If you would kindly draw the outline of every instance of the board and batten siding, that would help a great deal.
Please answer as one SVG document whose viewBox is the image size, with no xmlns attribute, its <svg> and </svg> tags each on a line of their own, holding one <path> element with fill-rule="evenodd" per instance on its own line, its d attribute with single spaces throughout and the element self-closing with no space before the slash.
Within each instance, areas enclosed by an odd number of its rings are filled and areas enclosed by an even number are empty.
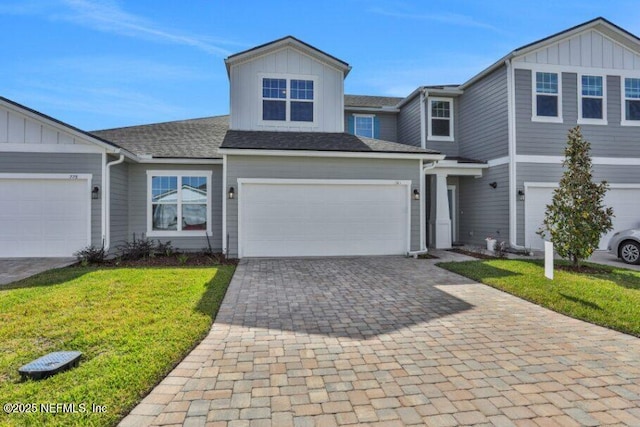
<svg viewBox="0 0 640 427">
<path fill-rule="evenodd" d="M 73 134 L 62 131 L 30 117 L 15 110 L 0 106 L 0 143 L 21 144 L 79 144 L 91 147 L 87 141 L 73 135 Z"/>
<path fill-rule="evenodd" d="M 349 132 L 348 119 L 354 115 L 374 115 L 379 121 L 380 134 L 378 139 L 394 142 L 397 142 L 398 138 L 397 121 L 397 113 L 371 112 L 366 112 L 360 113 L 352 111 L 345 111 L 344 118 L 344 127 L 345 131 Z"/>
<path fill-rule="evenodd" d="M 508 155 L 508 92 L 506 67 L 502 66 L 472 85 L 465 89 L 464 94 L 459 98 L 457 116 L 458 143 L 460 156 L 484 161 L 501 157 Z"/>
<path fill-rule="evenodd" d="M 421 147 L 420 102 L 420 96 L 415 96 L 411 101 L 402 106 L 398 115 L 398 142 L 404 144 Z"/>
<path fill-rule="evenodd" d="M 129 220 L 128 179 L 128 174 L 129 164 L 125 162 L 110 167 L 109 173 L 110 182 L 110 252 L 115 252 L 119 246 L 126 242 L 131 237 L 128 235 L 129 229 L 128 224 Z M 109 159 L 110 162 L 115 159 Z"/>
<path fill-rule="evenodd" d="M 233 186 L 238 189 L 238 178 L 305 179 L 367 179 L 390 180 L 409 180 L 413 182 L 411 188 L 420 188 L 421 175 L 418 160 L 386 159 L 323 158 L 286 157 L 239 156 L 228 155 L 227 160 L 227 186 Z M 238 199 L 243 195 L 239 193 L 236 199 L 227 201 L 227 232 L 229 237 L 228 246 L 229 255 L 233 257 L 238 256 Z M 420 243 L 420 206 L 418 201 L 411 201 L 411 250 L 418 250 Z"/>
<path fill-rule="evenodd" d="M 209 219 L 211 223 L 212 236 L 208 237 L 214 251 L 221 251 L 222 247 L 222 165 L 182 165 L 160 164 L 129 164 L 128 169 L 129 188 L 128 193 L 129 215 L 128 240 L 131 240 L 134 232 L 137 238 L 147 233 L 147 209 L 149 197 L 147 193 L 147 170 L 161 171 L 212 170 L 211 191 L 212 198 L 211 215 Z M 179 250 L 192 251 L 198 251 L 208 247 L 207 238 L 203 236 L 191 236 L 187 237 L 171 236 L 169 237 L 153 237 L 153 240 L 171 241 L 173 247 Z"/>
<path fill-rule="evenodd" d="M 230 72 L 230 103 L 231 107 L 230 128 L 236 130 L 291 131 L 344 132 L 342 107 L 344 94 L 344 76 L 342 72 L 291 47 L 287 47 L 265 55 L 232 66 Z M 261 123 L 262 89 L 262 82 L 259 76 L 263 74 L 282 74 L 284 79 L 288 73 L 295 78 L 314 77 L 318 78 L 314 87 L 314 112 L 316 120 L 316 126 L 296 126 L 294 122 L 286 126 L 276 125 L 272 126 Z"/>
<path fill-rule="evenodd" d="M 516 190 L 524 190 L 524 183 L 536 183 L 545 182 L 558 184 L 563 174 L 564 170 L 561 164 L 519 163 L 517 165 Z M 640 184 L 640 169 L 636 166 L 604 165 L 593 165 L 593 181 L 596 182 L 606 181 L 612 184 Z M 518 199 L 516 208 L 517 222 L 517 244 L 525 245 L 525 224 L 524 222 L 525 202 Z"/>
<path fill-rule="evenodd" d="M 563 123 L 557 123 L 535 122 L 531 120 L 532 114 L 532 81 L 531 70 L 515 70 L 516 82 L 516 123 L 517 141 L 516 152 L 520 155 L 532 155 L 563 156 L 569 130 L 577 125 L 578 115 L 578 77 L 576 73 L 562 72 L 562 95 Z M 640 136 L 638 127 L 630 126 L 621 126 L 621 77 L 608 75 L 606 79 L 607 97 L 607 125 L 580 124 L 584 138 L 591 143 L 591 155 L 595 157 L 640 157 Z"/>
<path fill-rule="evenodd" d="M 509 241 L 509 174 L 508 164 L 488 168 L 484 170 L 481 178 L 470 177 L 459 177 L 458 195 L 459 205 L 458 226 L 459 240 L 464 243 L 484 246 L 486 237 L 491 236 L 499 240 Z M 490 182 L 496 182 L 497 186 L 495 189 L 490 186 Z"/>
<path fill-rule="evenodd" d="M 594 29 L 590 29 L 555 43 L 513 60 L 515 66 L 517 63 L 558 65 L 565 66 L 576 66 L 592 68 L 601 68 L 627 70 L 640 70 L 640 55 Z"/>
<path fill-rule="evenodd" d="M 102 209 L 102 164 L 102 154 L 84 153 L 36 153 L 2 152 L 0 156 L 0 173 L 57 174 L 92 174 L 91 186 L 100 186 L 101 190 L 100 199 L 91 199 L 91 245 L 98 247 L 102 247 L 102 223 L 101 219 Z"/>
</svg>

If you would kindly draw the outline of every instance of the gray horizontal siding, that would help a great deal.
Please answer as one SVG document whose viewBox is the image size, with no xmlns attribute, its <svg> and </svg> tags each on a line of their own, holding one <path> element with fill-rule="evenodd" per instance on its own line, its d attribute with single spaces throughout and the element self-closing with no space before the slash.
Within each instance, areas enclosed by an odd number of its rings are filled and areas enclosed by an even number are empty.
<svg viewBox="0 0 640 427">
<path fill-rule="evenodd" d="M 532 81 L 531 72 L 527 70 L 516 70 L 516 110 L 517 154 L 526 155 L 537 155 L 562 156 L 566 143 L 568 130 L 577 125 L 578 113 L 578 85 L 576 73 L 562 73 L 563 117 L 563 123 L 541 123 L 532 121 Z M 607 125 L 581 124 L 583 135 L 591 144 L 593 157 L 640 157 L 640 127 L 620 126 L 621 118 L 621 84 L 619 76 L 607 76 Z"/>
<path fill-rule="evenodd" d="M 227 163 L 227 185 L 237 187 L 237 178 L 269 178 L 292 179 L 369 179 L 412 180 L 412 188 L 419 188 L 421 175 L 417 160 L 367 159 L 281 157 L 237 156 L 228 156 Z M 236 200 L 227 200 L 227 232 L 229 236 L 228 248 L 231 256 L 238 256 L 238 230 L 237 211 L 238 205 Z M 420 239 L 420 204 L 412 201 L 411 208 L 411 247 L 413 251 L 419 249 Z"/>
<path fill-rule="evenodd" d="M 559 164 L 546 164 L 518 163 L 516 170 L 516 191 L 524 189 L 524 182 L 546 182 L 559 183 L 563 172 L 563 167 Z M 594 182 L 606 181 L 615 184 L 640 184 L 640 169 L 636 166 L 596 165 L 593 168 L 593 178 Z M 524 213 L 524 208 L 525 202 L 518 200 L 516 209 L 517 221 L 517 243 L 521 245 L 525 244 Z"/>
<path fill-rule="evenodd" d="M 147 205 L 149 197 L 147 193 L 147 170 L 212 170 L 212 195 L 211 220 L 213 236 L 209 237 L 212 247 L 216 251 L 221 251 L 222 247 L 222 165 L 177 165 L 157 164 L 153 165 L 141 164 L 130 164 L 129 168 L 129 188 L 128 192 L 129 214 L 128 240 L 132 240 L 133 232 L 138 237 L 147 233 Z M 178 249 L 188 251 L 196 251 L 207 247 L 207 237 L 172 237 L 160 238 L 154 237 L 153 240 L 171 241 L 173 246 Z"/>
<path fill-rule="evenodd" d="M 116 247 L 128 240 L 128 218 L 129 214 L 128 199 L 128 163 L 122 163 L 111 167 L 109 172 L 110 176 L 110 248 L 112 253 Z"/>
<path fill-rule="evenodd" d="M 481 178 L 467 177 L 459 177 L 459 203 L 458 207 L 459 213 L 458 217 L 459 223 L 459 240 L 467 244 L 484 245 L 486 237 L 491 236 L 500 240 L 509 241 L 509 205 L 508 164 L 485 169 Z M 498 186 L 494 189 L 490 186 L 490 182 L 496 182 Z"/>
<path fill-rule="evenodd" d="M 398 142 L 409 145 L 417 146 L 421 146 L 420 112 L 420 96 L 416 96 L 410 101 L 402 107 L 398 116 Z"/>
<path fill-rule="evenodd" d="M 481 160 L 487 160 L 502 157 L 508 155 L 508 112 L 507 81 L 506 67 L 503 66 L 467 88 L 459 100 L 458 121 L 458 128 L 459 156 Z"/>
<path fill-rule="evenodd" d="M 397 113 L 388 113 L 376 112 L 374 113 L 361 113 L 364 114 L 371 114 L 378 118 L 380 126 L 380 134 L 378 139 L 395 142 L 398 142 L 397 119 Z M 345 131 L 349 131 L 348 121 L 349 117 L 353 116 L 354 112 L 346 111 L 344 115 L 344 121 L 345 119 L 344 127 Z"/>
<path fill-rule="evenodd" d="M 51 153 L 23 153 L 3 152 L 0 156 L 0 173 L 50 173 L 73 174 L 92 174 L 92 186 L 102 187 L 102 163 L 101 154 Z M 103 193 L 100 199 L 91 199 L 91 244 L 97 247 L 102 246 L 102 225 L 101 218 Z"/>
</svg>

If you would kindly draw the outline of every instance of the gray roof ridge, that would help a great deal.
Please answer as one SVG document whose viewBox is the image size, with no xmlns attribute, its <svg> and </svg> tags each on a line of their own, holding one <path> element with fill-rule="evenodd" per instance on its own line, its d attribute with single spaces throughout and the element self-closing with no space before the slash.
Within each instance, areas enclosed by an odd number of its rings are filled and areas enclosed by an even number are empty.
<svg viewBox="0 0 640 427">
<path fill-rule="evenodd" d="M 180 123 L 200 121 L 210 119 L 221 118 L 230 116 L 228 114 L 220 114 L 222 115 L 207 116 L 195 118 L 174 120 L 166 121 L 164 122 L 150 123 L 111 128 L 92 130 L 88 133 L 98 132 L 102 132 L 118 130 L 124 130 L 128 129 L 149 127 L 168 124 L 175 124 Z"/>
</svg>

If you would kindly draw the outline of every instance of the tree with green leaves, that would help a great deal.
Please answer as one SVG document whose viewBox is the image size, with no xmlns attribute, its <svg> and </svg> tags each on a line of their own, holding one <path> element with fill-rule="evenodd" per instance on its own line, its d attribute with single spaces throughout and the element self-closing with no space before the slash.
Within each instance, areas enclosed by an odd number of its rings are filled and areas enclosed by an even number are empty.
<svg viewBox="0 0 640 427">
<path fill-rule="evenodd" d="M 562 257 L 571 261 L 574 267 L 579 267 L 581 261 L 589 258 L 598 247 L 601 236 L 613 228 L 612 222 L 613 208 L 604 206 L 604 197 L 609 185 L 604 181 L 598 184 L 592 181 L 592 161 L 590 155 L 590 143 L 583 138 L 580 127 L 577 126 L 569 131 L 567 145 L 565 149 L 565 159 L 562 164 L 565 169 L 558 188 L 554 190 L 552 203 L 546 206 L 544 225 L 537 233 L 544 238 L 549 236 L 554 245 L 554 249 Z"/>
</svg>

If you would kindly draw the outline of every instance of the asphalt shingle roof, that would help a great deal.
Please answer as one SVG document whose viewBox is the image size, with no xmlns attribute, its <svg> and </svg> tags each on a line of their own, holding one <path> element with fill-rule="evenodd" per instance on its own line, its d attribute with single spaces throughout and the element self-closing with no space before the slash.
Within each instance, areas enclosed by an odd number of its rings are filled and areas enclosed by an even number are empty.
<svg viewBox="0 0 640 427">
<path fill-rule="evenodd" d="M 361 137 L 345 133 L 296 132 L 246 131 L 228 130 L 221 147 L 222 148 L 268 150 L 334 151 L 353 152 L 407 153 L 424 154 L 433 154 L 437 152 L 403 144 Z"/>
<path fill-rule="evenodd" d="M 383 108 L 381 107 L 394 107 L 404 98 L 400 97 L 371 96 L 366 95 L 344 95 L 344 102 L 345 106 L 354 107 Z"/>
<path fill-rule="evenodd" d="M 229 126 L 229 115 L 212 117 L 137 126 L 96 131 L 91 132 L 92 135 L 108 140 L 137 155 L 150 155 L 157 158 L 221 158 L 218 149 L 224 138 Z"/>
</svg>

